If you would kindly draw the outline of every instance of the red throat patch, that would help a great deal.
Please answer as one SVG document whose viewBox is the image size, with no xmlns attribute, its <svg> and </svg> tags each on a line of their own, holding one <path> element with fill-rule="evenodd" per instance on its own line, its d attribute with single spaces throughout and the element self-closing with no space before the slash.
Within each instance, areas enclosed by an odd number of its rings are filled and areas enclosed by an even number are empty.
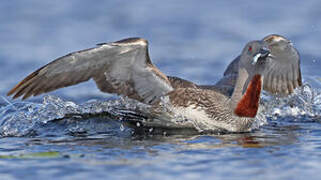
<svg viewBox="0 0 321 180">
<path fill-rule="evenodd" d="M 261 75 L 257 75 L 254 75 L 247 88 L 245 93 L 241 99 L 238 103 L 236 108 L 235 108 L 234 112 L 237 116 L 244 117 L 249 117 L 253 118 L 256 116 L 259 104 L 259 100 L 261 91 L 262 84 Z"/>
</svg>

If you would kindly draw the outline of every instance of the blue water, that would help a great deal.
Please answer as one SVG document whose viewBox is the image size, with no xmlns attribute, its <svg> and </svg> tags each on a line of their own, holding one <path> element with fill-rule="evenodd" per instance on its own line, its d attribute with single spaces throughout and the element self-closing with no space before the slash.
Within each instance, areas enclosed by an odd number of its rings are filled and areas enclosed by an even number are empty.
<svg viewBox="0 0 321 180">
<path fill-rule="evenodd" d="M 0 173 L 1 179 L 157 179 L 318 179 L 321 169 L 321 50 L 321 2 L 317 0 L 305 1 L 279 1 L 275 0 L 262 2 L 244 1 L 176 1 L 103 1 L 49 1 L 33 0 L 27 1 L 5 0 L 0 3 Z M 280 34 L 290 39 L 300 53 L 303 80 L 305 85 L 292 96 L 286 99 L 272 98 L 266 95 L 262 99 L 265 105 L 260 115 L 265 120 L 251 133 L 217 135 L 165 130 L 159 132 L 155 129 L 147 129 L 148 133 L 139 133 L 123 124 L 117 118 L 117 108 L 124 105 L 124 100 L 111 95 L 99 92 L 92 81 L 75 86 L 62 89 L 43 96 L 32 98 L 26 101 L 12 100 L 6 96 L 6 92 L 29 73 L 54 59 L 70 52 L 91 47 L 98 43 L 113 41 L 128 37 L 138 36 L 149 40 L 151 57 L 154 64 L 166 74 L 182 77 L 201 84 L 211 84 L 219 79 L 228 63 L 239 54 L 246 43 L 251 40 L 260 39 L 271 33 Z M 89 114 L 108 112 L 99 116 L 93 116 Z M 78 114 L 68 118 L 63 118 L 70 113 Z"/>
</svg>

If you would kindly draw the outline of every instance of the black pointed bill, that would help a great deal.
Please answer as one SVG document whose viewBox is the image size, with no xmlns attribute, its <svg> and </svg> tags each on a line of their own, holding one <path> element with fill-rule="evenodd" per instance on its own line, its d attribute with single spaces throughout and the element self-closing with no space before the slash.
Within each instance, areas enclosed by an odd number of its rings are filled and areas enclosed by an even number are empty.
<svg viewBox="0 0 321 180">
<path fill-rule="evenodd" d="M 265 58 L 270 54 L 270 50 L 268 48 L 262 47 L 256 55 L 255 53 L 255 56 L 253 58 L 252 65 L 255 65 L 258 61 L 260 58 Z"/>
</svg>

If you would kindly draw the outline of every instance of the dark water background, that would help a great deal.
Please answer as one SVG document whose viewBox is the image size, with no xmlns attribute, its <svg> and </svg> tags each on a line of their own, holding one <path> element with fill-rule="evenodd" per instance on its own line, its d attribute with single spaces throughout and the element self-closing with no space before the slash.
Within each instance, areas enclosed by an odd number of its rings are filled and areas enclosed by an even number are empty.
<svg viewBox="0 0 321 180">
<path fill-rule="evenodd" d="M 305 1 L 279 1 L 275 0 L 258 2 L 250 1 L 148 1 L 79 1 L 3 0 L 0 4 L 0 166 L 0 179 L 130 179 L 308 179 L 320 179 L 321 163 L 321 94 L 321 2 L 317 0 Z M 227 64 L 240 53 L 244 45 L 250 40 L 261 39 L 271 33 L 281 34 L 290 39 L 301 54 L 302 75 L 306 86 L 290 99 L 284 100 L 273 99 L 264 115 L 269 119 L 267 123 L 251 133 L 219 135 L 190 135 L 179 133 L 170 136 L 158 135 L 133 135 L 132 130 L 121 125 L 120 121 L 98 117 L 73 121 L 51 122 L 46 120 L 62 117 L 67 112 L 86 112 L 89 108 L 96 110 L 116 105 L 119 100 L 110 100 L 113 96 L 99 92 L 92 81 L 56 91 L 46 97 L 42 96 L 23 102 L 19 100 L 14 101 L 4 95 L 9 89 L 30 72 L 58 57 L 70 52 L 95 46 L 97 43 L 113 41 L 128 37 L 138 36 L 149 40 L 151 57 L 155 65 L 161 69 L 165 74 L 179 76 L 203 84 L 212 84 L 220 78 Z M 289 107 L 289 103 L 293 103 L 294 107 Z"/>
</svg>

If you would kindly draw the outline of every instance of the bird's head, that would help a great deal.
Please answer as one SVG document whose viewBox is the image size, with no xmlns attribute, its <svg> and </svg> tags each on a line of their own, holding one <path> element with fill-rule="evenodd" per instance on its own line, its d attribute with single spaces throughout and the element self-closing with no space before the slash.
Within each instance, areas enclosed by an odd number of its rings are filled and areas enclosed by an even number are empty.
<svg viewBox="0 0 321 180">
<path fill-rule="evenodd" d="M 242 68 L 245 68 L 249 74 L 262 74 L 264 70 L 265 63 L 267 59 L 270 55 L 270 50 L 267 43 L 263 41 L 252 41 L 248 43 L 243 50 L 242 53 L 239 66 Z"/>
</svg>

